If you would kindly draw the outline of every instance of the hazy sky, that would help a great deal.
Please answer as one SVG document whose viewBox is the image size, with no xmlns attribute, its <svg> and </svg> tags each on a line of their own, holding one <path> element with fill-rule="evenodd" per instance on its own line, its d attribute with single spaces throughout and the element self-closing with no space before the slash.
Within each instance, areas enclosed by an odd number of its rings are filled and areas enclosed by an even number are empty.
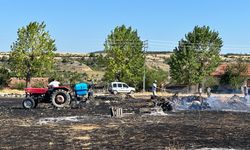
<svg viewBox="0 0 250 150">
<path fill-rule="evenodd" d="M 0 0 L 0 51 L 10 51 L 10 46 L 17 38 L 17 32 L 18 28 L 25 26 L 32 21 L 45 22 L 47 26 L 46 29 L 56 41 L 58 51 L 63 52 L 78 52 L 85 53 L 93 51 L 103 50 L 103 44 L 108 34 L 117 26 L 124 24 L 137 30 L 142 40 L 149 40 L 149 50 L 164 50 L 169 51 L 173 49 L 181 38 L 188 32 L 192 31 L 195 25 L 201 26 L 206 25 L 210 26 L 213 30 L 218 31 L 224 42 L 224 46 L 221 53 L 250 53 L 250 0 L 159 0 Z"/>
</svg>

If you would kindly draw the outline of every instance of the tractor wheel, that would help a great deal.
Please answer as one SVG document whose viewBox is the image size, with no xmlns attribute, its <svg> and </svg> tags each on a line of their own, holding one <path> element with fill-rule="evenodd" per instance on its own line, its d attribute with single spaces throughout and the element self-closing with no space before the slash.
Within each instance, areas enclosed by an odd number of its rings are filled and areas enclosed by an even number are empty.
<svg viewBox="0 0 250 150">
<path fill-rule="evenodd" d="M 27 98 L 25 98 L 22 103 L 23 107 L 23 108 L 28 109 L 36 108 L 35 107 L 36 105 L 35 100 L 29 97 Z"/>
<path fill-rule="evenodd" d="M 57 90 L 53 92 L 51 96 L 51 100 L 53 105 L 58 108 L 67 107 L 69 106 L 71 100 L 70 96 L 68 92 L 64 90 Z"/>
</svg>

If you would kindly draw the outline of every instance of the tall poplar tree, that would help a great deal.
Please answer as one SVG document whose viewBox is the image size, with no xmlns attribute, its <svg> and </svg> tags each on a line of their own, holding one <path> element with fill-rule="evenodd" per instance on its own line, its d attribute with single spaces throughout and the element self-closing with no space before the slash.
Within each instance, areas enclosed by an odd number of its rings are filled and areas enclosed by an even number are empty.
<svg viewBox="0 0 250 150">
<path fill-rule="evenodd" d="M 175 81 L 180 84 L 185 84 L 189 86 L 199 84 L 200 87 L 205 77 L 210 75 L 210 73 L 216 69 L 220 62 L 220 53 L 223 41 L 219 36 L 218 32 L 210 30 L 209 26 L 198 27 L 200 26 L 195 26 L 194 30 L 185 35 L 185 38 L 179 41 L 179 45 L 174 50 L 173 56 L 172 54 L 169 62 L 170 68 L 170 72 L 171 78 Z"/>
<path fill-rule="evenodd" d="M 106 58 L 106 66 L 105 79 L 110 82 L 111 81 L 122 81 L 134 86 L 138 86 L 142 82 L 143 76 L 143 68 L 145 60 L 144 55 L 143 47 L 143 43 L 138 35 L 136 30 L 134 30 L 130 27 L 125 27 L 127 26 L 123 25 L 115 28 L 107 38 L 104 45 L 105 46 Z"/>
<path fill-rule="evenodd" d="M 54 59 L 54 52 L 56 51 L 55 40 L 50 37 L 49 32 L 45 30 L 46 26 L 44 22 L 40 23 L 36 22 L 32 22 L 27 25 L 27 26 L 19 28 L 17 34 L 18 37 L 11 47 L 10 58 L 10 64 L 11 70 L 15 72 L 17 77 L 26 79 L 26 87 L 29 87 L 31 78 L 35 76 L 41 76 L 43 75 L 52 69 L 54 62 L 53 57 Z"/>
</svg>

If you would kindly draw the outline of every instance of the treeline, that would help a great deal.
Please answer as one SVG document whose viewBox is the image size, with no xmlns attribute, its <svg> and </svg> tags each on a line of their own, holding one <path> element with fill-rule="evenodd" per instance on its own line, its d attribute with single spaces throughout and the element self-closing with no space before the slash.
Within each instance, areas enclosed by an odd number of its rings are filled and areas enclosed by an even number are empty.
<svg viewBox="0 0 250 150">
<path fill-rule="evenodd" d="M 6 62 L 2 64 L 2 79 L 8 82 L 8 77 L 4 76 L 5 73 L 26 80 L 26 87 L 30 86 L 31 77 L 52 77 L 64 82 L 67 82 L 71 84 L 81 80 L 87 80 L 86 74 L 82 73 L 67 71 L 63 71 L 54 67 L 59 56 L 61 63 L 73 63 L 77 60 L 81 64 L 85 64 L 95 70 L 101 70 L 105 72 L 102 81 L 108 83 L 114 81 L 120 81 L 125 82 L 132 86 L 135 86 L 138 90 L 142 90 L 144 84 L 149 89 L 154 80 L 157 80 L 157 84 L 163 85 L 168 83 L 177 84 L 182 84 L 190 86 L 197 85 L 201 86 L 205 79 L 209 77 L 211 73 L 215 70 L 222 61 L 220 53 L 223 42 L 218 32 L 210 29 L 208 26 L 195 26 L 193 30 L 185 35 L 183 39 L 180 40 L 178 46 L 174 48 L 173 52 L 167 51 L 148 51 L 145 53 L 145 44 L 141 39 L 136 29 L 123 25 L 115 27 L 105 39 L 104 42 L 104 49 L 103 53 L 77 54 L 68 53 L 64 54 L 56 53 L 57 48 L 56 47 L 55 41 L 46 30 L 46 23 L 32 22 L 26 26 L 19 28 L 17 32 L 17 39 L 11 46 L 11 50 L 9 54 L 9 58 L 2 57 L 2 61 Z M 158 55 L 156 54 L 169 54 L 171 58 L 165 58 L 164 62 L 170 66 L 170 72 L 156 68 L 148 68 L 146 64 L 146 54 Z M 233 73 L 230 73 L 229 77 L 235 77 L 231 74 L 235 74 L 238 76 L 242 76 L 244 69 L 236 73 L 231 69 Z M 237 78 L 237 79 L 238 84 L 243 81 Z M 3 86 L 6 85 L 3 81 Z M 226 80 L 229 82 L 232 80 Z M 229 57 L 229 55 L 224 56 Z"/>
</svg>

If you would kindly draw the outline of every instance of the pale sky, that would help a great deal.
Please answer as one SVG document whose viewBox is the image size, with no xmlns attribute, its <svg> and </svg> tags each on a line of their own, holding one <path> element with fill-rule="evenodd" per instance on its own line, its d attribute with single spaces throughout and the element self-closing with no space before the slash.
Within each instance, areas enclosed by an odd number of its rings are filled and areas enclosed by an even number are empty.
<svg viewBox="0 0 250 150">
<path fill-rule="evenodd" d="M 169 51 L 173 50 L 179 40 L 187 33 L 193 30 L 194 26 L 198 25 L 200 26 L 207 25 L 212 29 L 219 32 L 224 42 L 222 50 L 222 53 L 250 53 L 250 0 L 208 0 L 204 1 L 198 0 L 0 0 L 0 16 L 1 20 L 0 27 L 0 51 L 10 51 L 10 46 L 17 38 L 17 31 L 19 27 L 26 26 L 29 22 L 36 21 L 40 22 L 44 21 L 47 25 L 46 29 L 56 41 L 56 45 L 59 52 L 66 52 L 85 53 L 103 50 L 103 44 L 108 34 L 117 26 L 123 25 L 130 26 L 137 31 L 142 40 L 149 40 L 149 50 L 154 50 Z"/>
</svg>

